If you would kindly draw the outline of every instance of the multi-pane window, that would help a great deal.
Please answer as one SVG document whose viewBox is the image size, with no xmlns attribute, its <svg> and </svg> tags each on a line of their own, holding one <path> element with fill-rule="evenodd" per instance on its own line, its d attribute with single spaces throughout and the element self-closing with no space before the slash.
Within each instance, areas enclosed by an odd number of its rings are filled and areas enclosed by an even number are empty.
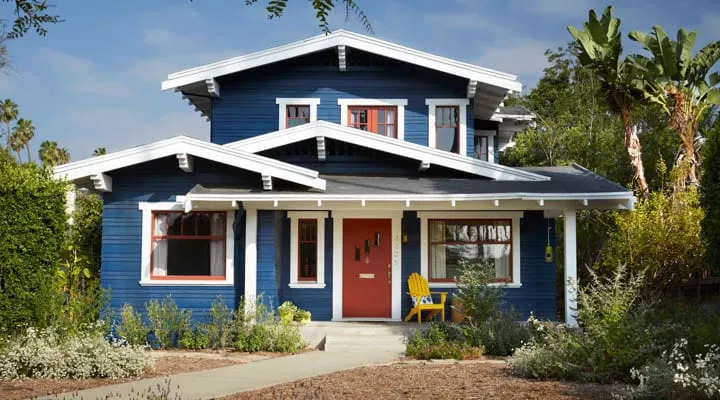
<svg viewBox="0 0 720 400">
<path fill-rule="evenodd" d="M 347 124 L 351 127 L 395 138 L 397 137 L 397 107 L 376 107 L 354 106 L 348 109 L 349 116 Z"/>
<path fill-rule="evenodd" d="M 436 148 L 438 149 L 452 152 L 459 153 L 460 140 L 459 133 L 459 106 L 438 106 L 435 108 Z"/>
<path fill-rule="evenodd" d="M 288 105 L 286 109 L 286 127 L 289 128 L 311 122 L 310 121 L 310 105 Z"/>
<path fill-rule="evenodd" d="M 494 269 L 495 277 L 498 281 L 512 281 L 512 220 L 429 220 L 428 230 L 429 238 L 429 275 L 430 281 L 439 282 L 454 282 L 459 275 L 463 264 L 478 264 Z"/>
<path fill-rule="evenodd" d="M 317 261 L 318 239 L 318 219 L 300 219 L 298 222 L 298 281 L 317 281 L 317 271 L 318 265 Z"/>
<path fill-rule="evenodd" d="M 475 140 L 474 147 L 474 157 L 483 161 L 489 161 L 489 149 L 488 142 L 489 136 L 475 136 L 474 139 Z"/>
<path fill-rule="evenodd" d="M 225 212 L 164 212 L 153 212 L 151 248 L 151 279 L 225 279 L 225 251 L 226 231 L 225 227 L 226 217 Z"/>
</svg>

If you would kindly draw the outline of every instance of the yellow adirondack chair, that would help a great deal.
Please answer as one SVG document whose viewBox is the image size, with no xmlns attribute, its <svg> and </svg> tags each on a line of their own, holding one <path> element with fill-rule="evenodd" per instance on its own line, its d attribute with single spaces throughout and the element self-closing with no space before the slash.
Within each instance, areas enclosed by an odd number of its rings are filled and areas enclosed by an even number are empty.
<svg viewBox="0 0 720 400">
<path fill-rule="evenodd" d="M 408 322 L 413 316 L 417 315 L 418 324 L 422 322 L 421 311 L 430 311 L 427 317 L 431 318 L 440 311 L 443 322 L 445 319 L 445 303 L 447 295 L 447 292 L 431 292 L 429 289 L 428 283 L 419 273 L 412 273 L 408 279 L 408 286 L 409 290 L 408 294 L 413 298 L 415 304 L 403 321 Z M 440 295 L 440 302 L 423 303 L 424 299 L 430 298 L 432 300 L 431 294 Z"/>
</svg>

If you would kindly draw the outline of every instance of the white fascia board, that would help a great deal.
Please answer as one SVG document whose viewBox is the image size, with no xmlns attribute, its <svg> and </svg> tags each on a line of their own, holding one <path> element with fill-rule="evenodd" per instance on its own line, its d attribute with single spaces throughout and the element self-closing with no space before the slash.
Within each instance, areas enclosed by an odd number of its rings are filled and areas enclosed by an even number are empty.
<svg viewBox="0 0 720 400">
<path fill-rule="evenodd" d="M 464 172 L 499 180 L 532 181 L 550 181 L 549 177 L 440 150 L 380 135 L 349 127 L 320 120 L 310 123 L 226 144 L 225 146 L 234 149 L 241 149 L 248 152 L 255 153 L 320 136 L 406 157 L 422 162 L 428 162 L 433 165 L 438 165 Z"/>
<path fill-rule="evenodd" d="M 522 84 L 518 81 L 516 76 L 431 54 L 367 36 L 342 30 L 338 30 L 328 35 L 320 35 L 292 43 L 238 57 L 228 59 L 178 72 L 168 75 L 168 79 L 162 82 L 161 86 L 162 90 L 176 88 L 193 83 L 226 75 L 319 51 L 340 46 L 352 47 L 364 51 L 461 77 L 498 87 L 519 92 L 522 88 Z"/>
<path fill-rule="evenodd" d="M 239 149 L 234 149 L 184 136 L 178 136 L 172 138 L 101 156 L 94 157 L 54 167 L 54 177 L 62 179 L 73 180 L 146 162 L 161 158 L 183 153 L 203 158 L 220 163 L 301 184 L 316 189 L 324 190 L 326 183 L 324 179 L 319 178 L 319 172 L 243 151 Z"/>
</svg>

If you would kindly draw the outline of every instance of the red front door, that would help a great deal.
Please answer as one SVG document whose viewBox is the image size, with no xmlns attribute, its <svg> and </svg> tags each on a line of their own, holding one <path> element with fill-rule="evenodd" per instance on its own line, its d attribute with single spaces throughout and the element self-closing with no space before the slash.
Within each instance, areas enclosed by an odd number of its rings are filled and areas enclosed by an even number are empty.
<svg viewBox="0 0 720 400">
<path fill-rule="evenodd" d="M 392 245 L 391 240 L 391 219 L 343 219 L 343 317 L 387 318 L 391 318 Z"/>
</svg>

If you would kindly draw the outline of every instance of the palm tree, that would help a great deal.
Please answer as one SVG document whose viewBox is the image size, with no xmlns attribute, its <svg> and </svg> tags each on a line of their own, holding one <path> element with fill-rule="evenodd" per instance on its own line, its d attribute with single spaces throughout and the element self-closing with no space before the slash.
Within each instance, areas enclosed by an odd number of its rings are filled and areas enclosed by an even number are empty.
<svg viewBox="0 0 720 400">
<path fill-rule="evenodd" d="M 57 143 L 53 141 L 42 141 L 39 152 L 39 157 L 43 165 L 47 167 L 53 167 L 59 165 L 64 164 L 70 161 L 70 158 L 68 150 L 64 148 L 58 148 Z"/>
<path fill-rule="evenodd" d="M 710 106 L 720 104 L 720 72 L 709 73 L 720 59 L 720 41 L 714 41 L 705 46 L 693 57 L 693 52 L 696 36 L 696 31 L 677 30 L 677 40 L 671 40 L 661 26 L 654 26 L 652 32 L 648 35 L 638 31 L 632 31 L 628 36 L 633 40 L 642 44 L 652 55 L 650 59 L 640 55 L 632 55 L 632 60 L 643 75 L 644 81 L 643 91 L 645 98 L 661 107 L 670 119 L 670 124 L 681 140 L 681 155 L 676 161 L 676 167 L 680 167 L 681 175 L 675 188 L 683 188 L 688 183 L 695 186 L 699 185 L 697 169 L 699 162 L 697 148 L 701 138 L 699 134 L 699 123 L 704 113 Z"/>
<path fill-rule="evenodd" d="M 16 103 L 9 99 L 5 99 L 4 101 L 0 102 L 0 122 L 5 123 L 6 127 L 7 141 L 6 145 L 8 149 L 10 148 L 11 124 L 17 117 L 19 112 L 18 107 Z"/>
<path fill-rule="evenodd" d="M 99 147 L 95 149 L 92 154 L 93 158 L 95 156 L 105 155 L 107 153 L 105 147 Z"/>
<path fill-rule="evenodd" d="M 32 161 L 31 160 L 31 154 L 29 144 L 33 138 L 35 134 L 35 127 L 32 120 L 27 120 L 20 117 L 16 123 L 13 133 L 14 136 L 17 136 L 17 139 L 20 143 L 27 151 L 28 162 Z"/>
<path fill-rule="evenodd" d="M 23 143 L 21 134 L 15 128 L 8 137 L 8 144 L 9 148 L 17 154 L 18 162 L 22 162 L 21 155 L 21 151 L 24 147 L 24 143 Z"/>
<path fill-rule="evenodd" d="M 633 62 L 627 58 L 621 60 L 622 50 L 622 41 L 620 29 L 620 20 L 612 16 L 612 6 L 607 6 L 599 20 L 594 10 L 590 10 L 588 21 L 584 23 L 584 30 L 580 31 L 571 25 L 566 28 L 574 39 L 580 51 L 578 58 L 581 65 L 590 68 L 601 82 L 601 92 L 605 93 L 607 102 L 611 110 L 619 114 L 622 120 L 626 147 L 634 173 L 634 179 L 641 194 L 647 199 L 649 191 L 642 161 L 642 151 L 636 128 L 632 121 L 632 111 L 634 104 L 642 98 L 642 81 L 640 72 L 634 66 Z"/>
</svg>

